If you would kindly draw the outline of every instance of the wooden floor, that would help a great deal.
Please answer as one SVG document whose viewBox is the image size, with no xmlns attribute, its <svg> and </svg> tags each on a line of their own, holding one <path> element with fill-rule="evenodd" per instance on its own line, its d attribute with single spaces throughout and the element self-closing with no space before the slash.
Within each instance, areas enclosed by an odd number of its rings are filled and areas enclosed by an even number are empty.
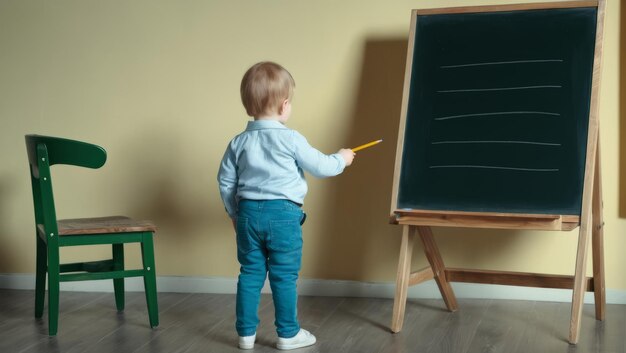
<svg viewBox="0 0 626 353">
<path fill-rule="evenodd" d="M 504 352 L 508 353 L 609 352 L 619 353 L 626 352 L 626 305 L 608 305 L 606 322 L 597 322 L 593 316 L 593 306 L 585 305 L 579 345 L 573 346 L 567 343 L 570 308 L 568 303 L 498 300 L 459 300 L 460 310 L 455 313 L 446 312 L 442 300 L 408 300 L 403 332 L 391 334 L 388 328 L 391 317 L 393 301 L 388 299 L 318 297 L 299 297 L 299 315 L 302 326 L 316 335 L 319 342 L 314 346 L 301 349 L 294 352 L 333 352 L 383 353 L 418 352 L 422 353 Z M 33 291 L 0 290 L 0 352 L 148 352 L 155 353 L 194 352 L 243 352 L 236 348 L 236 334 L 234 328 L 235 295 L 159 293 L 160 326 L 153 330 L 149 328 L 144 293 L 127 293 L 127 308 L 122 314 L 116 311 L 112 293 L 61 292 L 59 335 L 50 339 L 47 335 L 47 321 L 33 318 L 34 296 Z M 263 295 L 260 312 L 261 323 L 254 352 L 277 352 L 274 348 L 276 337 L 273 325 L 273 306 L 269 295 Z"/>
</svg>

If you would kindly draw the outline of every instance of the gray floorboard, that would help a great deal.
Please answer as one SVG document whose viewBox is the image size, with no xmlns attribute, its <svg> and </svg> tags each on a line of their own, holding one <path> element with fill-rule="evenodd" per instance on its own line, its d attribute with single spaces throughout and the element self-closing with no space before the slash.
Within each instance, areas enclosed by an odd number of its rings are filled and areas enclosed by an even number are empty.
<svg viewBox="0 0 626 353">
<path fill-rule="evenodd" d="M 388 326 L 391 319 L 393 300 L 370 298 L 299 297 L 298 309 L 301 325 L 316 335 L 318 340 L 317 345 L 297 350 L 298 353 L 339 352 L 370 353 L 401 353 L 405 352 L 436 353 L 574 353 L 626 353 L 626 305 L 607 305 L 606 321 L 595 321 L 593 305 L 584 305 L 579 345 L 569 345 L 567 341 L 571 304 L 529 301 L 461 299 L 458 312 L 451 313 L 446 310 L 442 300 L 408 300 L 403 330 L 395 335 L 391 333 Z M 126 293 L 126 310 L 117 313 L 112 293 L 61 292 L 59 332 L 56 337 L 47 337 L 47 311 L 42 319 L 34 319 L 34 291 L 0 290 L 0 352 L 52 352 L 179 353 L 214 352 L 218 353 L 243 352 L 236 347 L 237 339 L 234 328 L 235 295 L 221 294 L 159 293 L 160 326 L 154 330 L 149 327 L 144 293 Z M 275 352 L 274 310 L 271 295 L 262 295 L 259 313 L 260 322 L 254 353 Z"/>
</svg>

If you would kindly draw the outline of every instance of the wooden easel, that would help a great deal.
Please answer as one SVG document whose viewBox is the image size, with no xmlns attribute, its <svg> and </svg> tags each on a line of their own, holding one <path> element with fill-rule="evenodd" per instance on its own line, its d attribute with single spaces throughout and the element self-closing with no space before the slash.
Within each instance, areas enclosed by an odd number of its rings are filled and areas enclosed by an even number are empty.
<svg viewBox="0 0 626 353">
<path fill-rule="evenodd" d="M 574 276 L 500 271 L 473 270 L 446 267 L 434 239 L 430 225 L 442 225 L 450 220 L 454 226 L 464 227 L 491 228 L 495 218 L 501 217 L 497 222 L 497 228 L 505 228 L 507 221 L 513 229 L 536 229 L 543 223 L 546 229 L 554 230 L 554 224 L 561 224 L 563 230 L 571 230 L 574 224 L 571 217 L 566 222 L 561 218 L 536 218 L 534 214 L 527 217 L 514 215 L 486 215 L 482 216 L 465 214 L 424 214 L 413 217 L 406 214 L 397 218 L 397 223 L 403 225 L 403 231 L 400 250 L 391 330 L 396 333 L 402 330 L 408 287 L 431 279 L 435 280 L 448 310 L 454 312 L 459 308 L 450 282 L 461 282 L 566 289 L 573 289 L 569 341 L 572 345 L 577 343 L 581 324 L 581 316 L 585 291 L 594 292 L 596 320 L 605 320 L 605 283 L 603 237 L 602 192 L 600 169 L 599 148 L 593 148 L 597 151 L 593 179 L 593 187 L 584 187 L 592 193 L 583 204 L 583 215 L 580 220 L 580 227 Z M 418 234 L 423 244 L 423 248 L 430 266 L 418 271 L 411 271 L 412 252 Z M 590 235 L 592 240 L 593 277 L 586 277 L 587 254 Z"/>
<path fill-rule="evenodd" d="M 567 289 L 573 289 L 569 341 L 572 345 L 578 342 L 585 291 L 594 292 L 596 319 L 603 320 L 605 316 L 605 284 L 603 238 L 602 193 L 599 139 L 599 90 L 601 63 L 603 22 L 606 0 L 561 3 L 563 7 L 578 6 L 582 3 L 588 6 L 597 6 L 598 14 L 585 166 L 580 217 L 573 215 L 528 214 L 414 210 L 397 209 L 400 167 L 402 158 L 403 140 L 407 112 L 409 81 L 405 76 L 405 83 L 394 180 L 394 191 L 392 195 L 391 222 L 403 226 L 396 283 L 396 288 L 391 331 L 398 332 L 402 330 L 408 287 L 432 279 L 436 281 L 448 310 L 457 311 L 458 304 L 450 282 L 462 282 Z M 572 230 L 580 226 L 574 276 L 532 273 L 446 268 L 431 231 L 431 226 L 536 230 Z M 412 271 L 411 266 L 412 253 L 418 233 L 430 266 L 418 271 Z M 553 6 L 554 3 L 529 5 L 489 6 L 482 7 L 484 11 L 520 10 Z M 414 13 L 411 25 L 406 76 L 410 77 L 416 18 Z M 586 269 L 589 238 L 591 238 L 593 262 L 593 277 L 586 277 Z M 424 14 L 439 13 L 435 10 L 423 10 Z M 464 12 L 463 8 L 459 8 L 457 12 Z"/>
</svg>

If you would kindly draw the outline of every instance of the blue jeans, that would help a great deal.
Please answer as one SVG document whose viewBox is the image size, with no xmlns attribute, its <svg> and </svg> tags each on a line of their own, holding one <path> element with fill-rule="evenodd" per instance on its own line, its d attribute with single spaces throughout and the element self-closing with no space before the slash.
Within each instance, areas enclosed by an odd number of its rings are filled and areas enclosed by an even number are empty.
<svg viewBox="0 0 626 353">
<path fill-rule="evenodd" d="M 239 336 L 249 336 L 255 333 L 259 322 L 258 311 L 261 291 L 268 272 L 275 310 L 275 326 L 279 337 L 288 338 L 295 336 L 300 329 L 297 317 L 297 298 L 296 283 L 301 266 L 302 248 L 302 237 L 301 222 L 304 218 L 303 212 L 299 206 L 288 200 L 240 200 L 238 207 L 237 230 L 237 256 L 241 266 L 237 287 L 236 310 L 236 328 Z"/>
</svg>

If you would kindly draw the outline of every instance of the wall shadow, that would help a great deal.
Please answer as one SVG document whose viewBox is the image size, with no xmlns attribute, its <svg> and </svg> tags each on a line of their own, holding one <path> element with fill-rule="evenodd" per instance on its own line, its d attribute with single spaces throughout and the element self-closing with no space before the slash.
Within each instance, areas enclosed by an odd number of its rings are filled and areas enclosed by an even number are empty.
<svg viewBox="0 0 626 353">
<path fill-rule="evenodd" d="M 626 218 L 626 153 L 624 152 L 626 149 L 626 120 L 626 96 L 626 36 L 623 34 L 626 29 L 626 6 L 622 5 L 620 11 L 619 50 L 619 123 L 619 204 L 619 212 L 618 214 L 620 218 Z"/>
<path fill-rule="evenodd" d="M 0 232 L 8 232 L 9 229 L 12 229 L 8 222 L 11 217 L 8 210 L 12 209 L 8 203 L 11 198 L 9 197 L 10 185 L 5 179 L 0 177 Z M 10 253 L 15 251 L 9 247 L 4 246 L 0 248 L 0 268 L 7 272 L 9 272 L 6 270 L 12 267 L 12 257 Z M 33 228 L 28 228 L 24 233 L 29 235 L 34 232 L 34 222 L 28 225 L 33 225 Z M 6 234 L 0 234 L 1 237 L 8 239 L 12 235 Z M 29 196 L 32 195 L 29 189 Z M 20 236 L 25 236 L 24 234 L 20 234 Z M 18 236 L 16 234 L 12 236 Z M 30 187 L 30 180 L 29 185 Z"/>
<path fill-rule="evenodd" d="M 383 143 L 371 148 L 358 152 L 354 162 L 342 175 L 334 180 L 330 190 L 330 200 L 323 213 L 314 216 L 326 221 L 321 228 L 319 244 L 321 251 L 315 255 L 314 273 L 316 277 L 328 279 L 341 279 L 358 280 L 366 278 L 367 263 L 373 260 L 368 256 L 381 241 L 381 237 L 389 237 L 389 233 L 402 233 L 400 228 L 388 224 L 391 199 L 392 183 L 403 87 L 407 45 L 407 38 L 399 38 L 367 40 L 364 45 L 363 59 L 358 88 L 351 117 L 351 129 L 343 145 L 352 147 L 377 139 L 384 139 Z M 387 240 L 399 243 L 400 236 Z"/>
</svg>

